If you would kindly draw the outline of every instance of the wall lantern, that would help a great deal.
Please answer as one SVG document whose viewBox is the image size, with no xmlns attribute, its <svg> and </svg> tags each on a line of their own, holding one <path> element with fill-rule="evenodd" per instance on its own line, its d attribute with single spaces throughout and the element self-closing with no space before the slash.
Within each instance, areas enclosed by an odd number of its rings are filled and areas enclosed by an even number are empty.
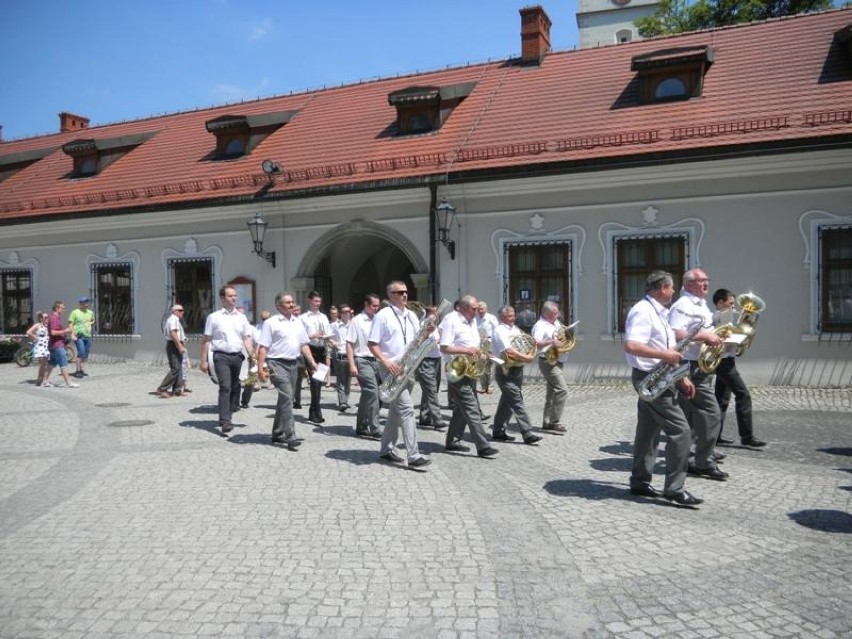
<svg viewBox="0 0 852 639">
<path fill-rule="evenodd" d="M 450 231 L 454 221 L 456 209 L 448 200 L 445 195 L 441 201 L 435 208 L 435 215 L 438 228 L 438 239 L 445 247 L 448 250 L 451 260 L 455 260 L 455 241 L 450 238 Z"/>
<path fill-rule="evenodd" d="M 273 268 L 275 268 L 276 262 L 276 255 L 274 251 L 266 253 L 263 249 L 264 238 L 267 226 L 267 222 L 261 218 L 259 211 L 253 219 L 247 222 L 253 243 L 253 249 L 254 253 L 270 262 Z"/>
</svg>

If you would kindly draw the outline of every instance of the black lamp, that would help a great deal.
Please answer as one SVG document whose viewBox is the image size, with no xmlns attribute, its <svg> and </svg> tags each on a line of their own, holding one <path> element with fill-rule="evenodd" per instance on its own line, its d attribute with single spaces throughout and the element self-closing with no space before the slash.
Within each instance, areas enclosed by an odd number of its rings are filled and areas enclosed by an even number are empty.
<svg viewBox="0 0 852 639">
<path fill-rule="evenodd" d="M 449 253 L 451 261 L 455 259 L 455 242 L 450 237 L 450 232 L 454 220 L 456 209 L 448 200 L 445 195 L 435 209 L 435 213 L 438 226 L 438 240 L 445 246 Z"/>
<path fill-rule="evenodd" d="M 267 159 L 262 162 L 261 167 L 263 171 L 267 176 L 271 178 L 275 174 L 281 171 L 280 165 L 272 160 Z"/>
<path fill-rule="evenodd" d="M 267 226 L 267 222 L 261 218 L 259 211 L 255 217 L 247 222 L 253 243 L 253 251 L 258 255 L 269 261 L 274 269 L 276 264 L 275 252 L 265 252 L 263 249 L 264 238 Z"/>
</svg>

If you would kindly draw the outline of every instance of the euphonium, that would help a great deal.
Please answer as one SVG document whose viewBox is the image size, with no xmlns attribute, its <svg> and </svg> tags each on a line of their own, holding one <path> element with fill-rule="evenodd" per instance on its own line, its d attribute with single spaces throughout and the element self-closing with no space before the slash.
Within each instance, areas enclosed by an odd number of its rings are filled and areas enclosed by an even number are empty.
<svg viewBox="0 0 852 639">
<path fill-rule="evenodd" d="M 552 347 L 545 351 L 545 357 L 548 363 L 552 365 L 556 364 L 560 356 L 572 350 L 576 344 L 576 340 L 573 328 L 578 322 L 569 327 L 562 324 L 558 326 L 554 334 L 554 338 L 560 341 L 561 345 Z"/>
<path fill-rule="evenodd" d="M 738 345 L 736 355 L 741 356 L 747 348 L 749 348 L 756 332 L 756 327 L 760 314 L 765 310 L 766 306 L 765 302 L 758 296 L 750 292 L 737 296 L 736 301 L 741 309 L 737 324 L 746 335 L 746 339 L 742 343 Z"/>
<path fill-rule="evenodd" d="M 426 315 L 423 319 L 419 330 L 413 341 L 408 344 L 398 364 L 402 370 L 400 375 L 394 376 L 388 375 L 379 386 L 378 396 L 383 403 L 392 403 L 413 379 L 419 365 L 432 349 L 434 345 L 430 336 L 432 331 L 436 329 L 441 320 L 452 308 L 452 304 L 444 298 L 438 308 L 435 315 Z"/>
<path fill-rule="evenodd" d="M 520 332 L 511 338 L 511 348 L 530 357 L 536 353 L 536 344 L 532 336 L 524 332 Z M 516 367 L 524 366 L 526 362 L 511 357 L 504 352 L 503 357 L 504 360 L 503 367 L 504 372 L 508 373 L 511 368 Z"/>
</svg>

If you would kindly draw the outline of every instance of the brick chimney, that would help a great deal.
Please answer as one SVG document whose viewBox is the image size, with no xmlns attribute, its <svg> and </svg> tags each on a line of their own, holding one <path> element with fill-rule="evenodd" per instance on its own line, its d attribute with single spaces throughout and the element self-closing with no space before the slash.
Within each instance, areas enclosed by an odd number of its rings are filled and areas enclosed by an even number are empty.
<svg viewBox="0 0 852 639">
<path fill-rule="evenodd" d="M 521 31 L 522 49 L 521 58 L 523 64 L 540 64 L 550 49 L 550 33 L 551 21 L 541 5 L 535 5 L 520 9 L 521 21 Z"/>
<path fill-rule="evenodd" d="M 89 118 L 65 112 L 61 112 L 58 114 L 60 121 L 60 132 L 76 131 L 88 128 L 90 120 Z"/>
</svg>

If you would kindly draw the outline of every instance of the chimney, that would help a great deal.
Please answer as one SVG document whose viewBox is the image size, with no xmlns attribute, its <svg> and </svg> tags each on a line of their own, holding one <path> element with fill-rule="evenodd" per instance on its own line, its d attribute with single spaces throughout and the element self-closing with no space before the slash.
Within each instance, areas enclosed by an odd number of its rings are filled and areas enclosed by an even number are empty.
<svg viewBox="0 0 852 639">
<path fill-rule="evenodd" d="M 550 33 L 551 21 L 541 5 L 535 5 L 520 9 L 522 49 L 521 58 L 523 64 L 532 64 L 539 65 L 550 50 Z"/>
<path fill-rule="evenodd" d="M 76 131 L 88 128 L 90 122 L 89 118 L 65 112 L 61 112 L 58 114 L 60 121 L 60 132 Z"/>
</svg>

